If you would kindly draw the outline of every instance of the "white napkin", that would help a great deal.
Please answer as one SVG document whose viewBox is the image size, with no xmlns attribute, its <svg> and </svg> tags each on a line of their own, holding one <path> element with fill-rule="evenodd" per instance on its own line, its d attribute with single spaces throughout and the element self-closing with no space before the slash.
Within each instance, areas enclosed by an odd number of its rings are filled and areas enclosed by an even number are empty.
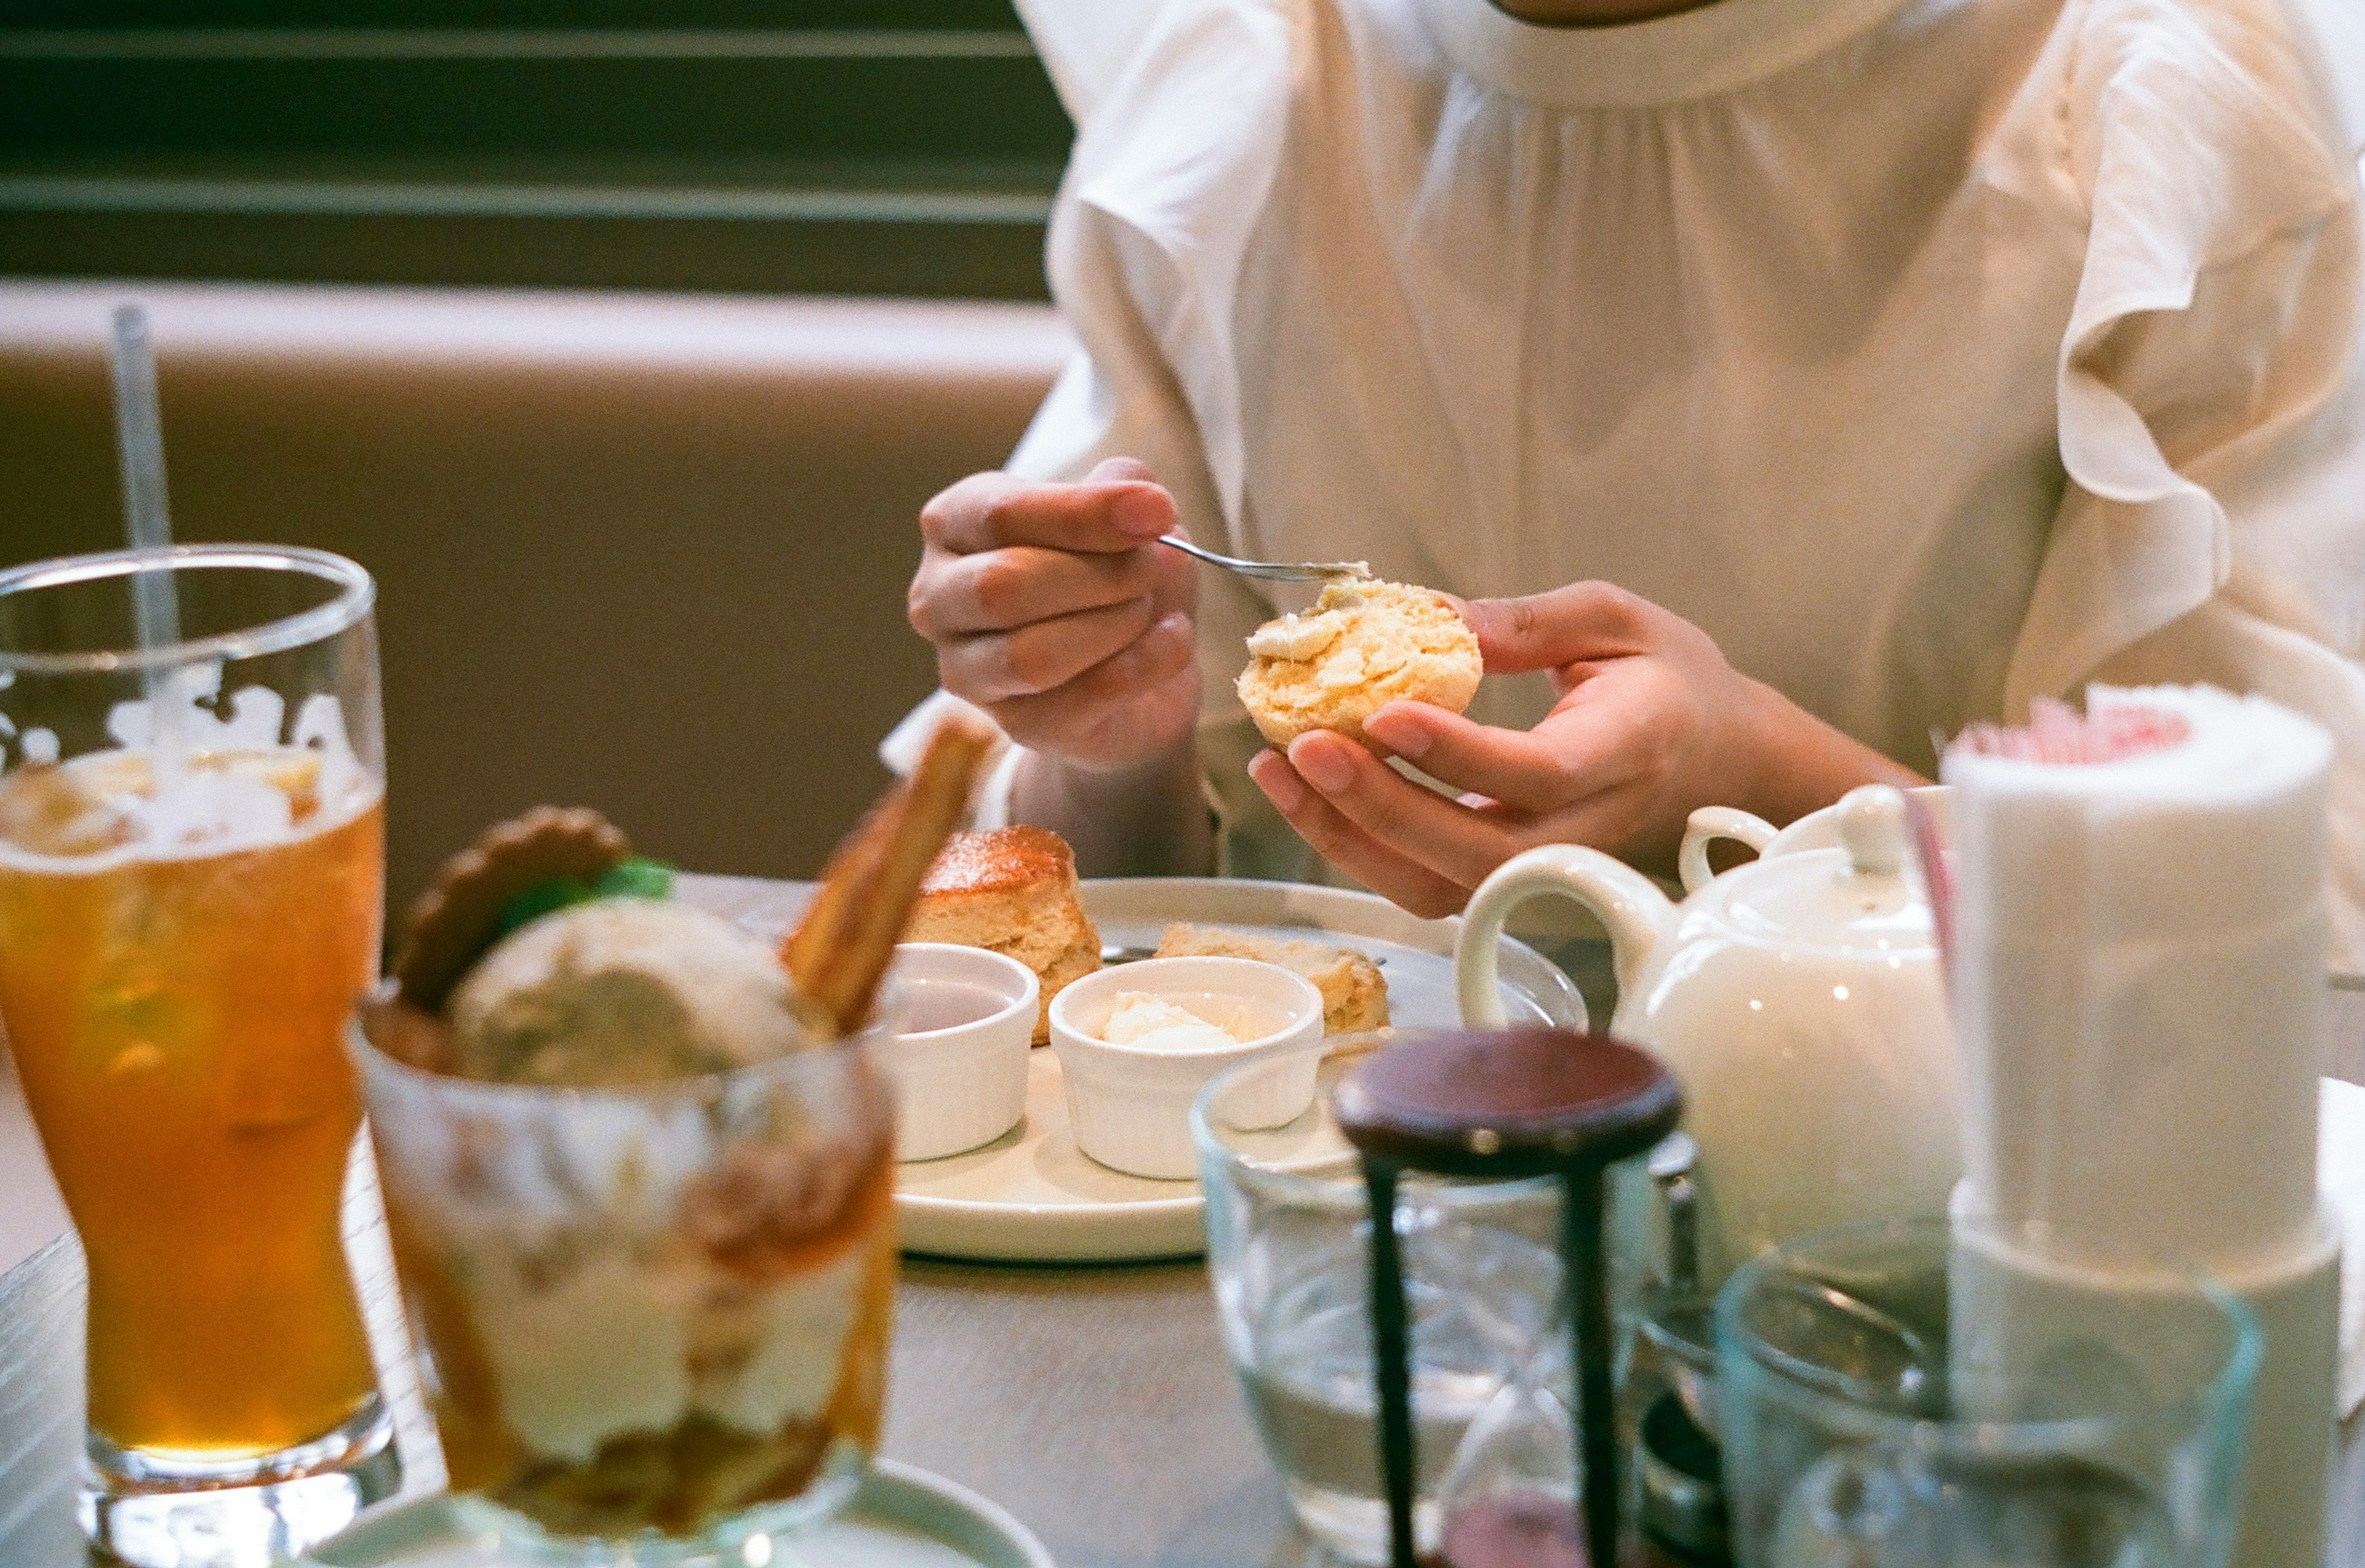
<svg viewBox="0 0 2365 1568">
<path fill-rule="evenodd" d="M 917 704 L 881 741 L 878 754 L 882 764 L 898 777 L 909 777 L 915 769 L 936 728 L 948 717 L 962 716 L 1000 732 L 988 713 L 963 700 L 939 689 Z M 1012 799 L 1017 768 L 1025 752 L 1004 737 L 995 745 L 975 790 L 963 826 L 970 831 L 986 831 L 1012 825 Z"/>
<path fill-rule="evenodd" d="M 2322 1081 L 2319 1114 L 2318 1182 L 2326 1215 L 2339 1232 L 2342 1253 L 2338 1338 L 2337 1412 L 2345 1421 L 2365 1403 L 2365 1086 L 2328 1078 Z"/>
<path fill-rule="evenodd" d="M 2324 852 L 2330 737 L 2308 721 L 2263 700 L 2198 687 L 2122 690 L 2090 689 L 2087 719 L 2050 711 L 2032 731 L 1966 737 L 1945 756 L 1957 868 L 1952 982 L 1963 1081 L 1965 1174 L 1980 1210 L 2018 1243 L 2061 1263 L 2142 1266 L 2166 1258 L 2234 1272 L 2304 1249 L 2316 1223 L 2312 1138 L 2326 1005 Z"/>
</svg>

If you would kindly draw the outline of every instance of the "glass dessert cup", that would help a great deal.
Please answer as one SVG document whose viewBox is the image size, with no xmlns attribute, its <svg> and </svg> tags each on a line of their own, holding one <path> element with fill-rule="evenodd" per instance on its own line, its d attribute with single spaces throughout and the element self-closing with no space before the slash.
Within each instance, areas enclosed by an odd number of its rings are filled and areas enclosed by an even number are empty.
<svg viewBox="0 0 2365 1568">
<path fill-rule="evenodd" d="M 1876 1222 L 1814 1234 L 1762 1255 L 1735 1272 L 1716 1298 L 1717 1399 L 1733 1544 L 1742 1568 L 1956 1568 L 2008 1562 L 2025 1568 L 2224 1568 L 2231 1551 L 2251 1400 L 2262 1342 L 2257 1320 L 2237 1296 L 2197 1277 L 2149 1273 L 2125 1290 L 2097 1294 L 2038 1278 L 1999 1276 L 1944 1221 Z"/>
<path fill-rule="evenodd" d="M 349 1036 L 364 1084 L 399 1276 L 454 1488 L 490 1501 L 505 1549 L 533 1560 L 675 1564 L 768 1559 L 757 1540 L 823 1521 L 851 1497 L 880 1435 L 895 1273 L 892 1088 L 869 1058 L 878 1030 L 723 1073 L 591 1090 L 485 1081 L 425 1071 L 383 1053 L 356 1024 Z"/>
<path fill-rule="evenodd" d="M 86 1535 L 130 1563 L 248 1562 L 305 1548 L 397 1486 L 398 1467 L 343 1246 L 341 1199 L 361 1113 L 353 1075 L 340 1045 L 345 1014 L 376 972 L 383 874 L 383 766 L 370 577 L 352 562 L 310 550 L 213 545 L 38 563 L 0 576 L 0 1011 L 32 1114 L 88 1261 L 87 1431 L 80 1506 Z M 162 590 L 179 624 L 169 640 L 140 647 L 136 600 Z"/>
</svg>

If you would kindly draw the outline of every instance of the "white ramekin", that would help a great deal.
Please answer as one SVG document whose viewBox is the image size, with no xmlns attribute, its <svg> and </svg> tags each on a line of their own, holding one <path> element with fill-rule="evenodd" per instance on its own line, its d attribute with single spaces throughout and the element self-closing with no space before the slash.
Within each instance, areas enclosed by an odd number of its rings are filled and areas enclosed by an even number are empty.
<svg viewBox="0 0 2365 1568">
<path fill-rule="evenodd" d="M 1032 1036 L 1039 1011 L 1039 985 L 1034 971 L 1014 959 L 984 949 L 938 943 L 900 944 L 889 978 L 902 992 L 907 1009 L 917 1009 L 931 983 L 976 986 L 1002 999 L 1003 1006 L 980 1021 L 921 1033 L 900 1033 L 873 1046 L 875 1059 L 895 1083 L 897 1098 L 896 1159 L 906 1161 L 936 1159 L 965 1151 L 992 1141 L 1018 1124 L 1024 1114 Z"/>
<path fill-rule="evenodd" d="M 1311 981 L 1276 965 L 1234 958 L 1169 958 L 1139 960 L 1098 971 L 1072 982 L 1055 996 L 1049 1009 L 1050 1043 L 1061 1064 L 1070 1123 L 1078 1145 L 1088 1157 L 1121 1172 L 1179 1181 L 1197 1174 L 1196 1156 L 1188 1125 L 1189 1106 L 1202 1086 L 1222 1070 L 1246 1059 L 1317 1042 L 1324 1032 L 1322 997 Z M 1120 991 L 1137 991 L 1181 1000 L 1222 995 L 1276 1010 L 1287 1022 L 1258 1040 L 1207 1050 L 1169 1051 L 1110 1044 L 1098 1036 Z M 1233 1107 L 1242 1126 L 1279 1126 L 1303 1114 L 1313 1101 L 1319 1053 L 1303 1053 L 1303 1063 L 1275 1073 L 1261 1089 L 1261 1103 Z"/>
</svg>

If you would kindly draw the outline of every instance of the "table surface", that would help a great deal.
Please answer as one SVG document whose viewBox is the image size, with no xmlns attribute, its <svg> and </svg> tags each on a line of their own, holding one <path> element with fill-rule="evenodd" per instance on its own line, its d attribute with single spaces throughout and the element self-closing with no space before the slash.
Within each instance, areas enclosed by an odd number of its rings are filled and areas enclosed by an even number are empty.
<svg viewBox="0 0 2365 1568">
<path fill-rule="evenodd" d="M 1308 1568 L 1329 1560 L 1296 1530 L 1246 1415 L 1222 1350 L 1204 1269 L 1199 1263 L 1093 1267 L 984 1266 L 908 1260 L 899 1295 L 884 1452 L 978 1489 L 1033 1528 L 1062 1568 Z M 66 1236 L 0 1277 L 0 1565 L 30 1568 L 83 1562 L 72 1499 L 82 1422 L 81 1321 L 84 1282 L 79 1248 Z M 347 1232 L 398 1423 L 411 1489 L 440 1485 L 441 1473 L 400 1350 L 399 1316 L 369 1168 L 357 1160 Z M 805 894 L 798 885 L 686 878 L 684 892 L 713 909 L 758 923 L 787 919 Z M 2336 998 L 2337 1065 L 2342 1076 L 2365 1081 L 2365 992 Z M 2365 1495 L 2352 1499 L 2332 1564 L 2365 1565 Z M 2365 1443 L 2350 1441 L 2343 1493 L 2365 1493 Z"/>
</svg>

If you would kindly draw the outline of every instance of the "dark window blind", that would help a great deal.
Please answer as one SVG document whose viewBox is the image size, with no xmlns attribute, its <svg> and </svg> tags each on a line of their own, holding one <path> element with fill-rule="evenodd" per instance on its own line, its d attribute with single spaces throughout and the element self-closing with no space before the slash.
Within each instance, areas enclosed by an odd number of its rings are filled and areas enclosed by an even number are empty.
<svg viewBox="0 0 2365 1568">
<path fill-rule="evenodd" d="M 1042 225 L 1072 130 L 1006 0 L 0 0 L 0 273 L 529 285 L 1042 297 Z"/>
</svg>

